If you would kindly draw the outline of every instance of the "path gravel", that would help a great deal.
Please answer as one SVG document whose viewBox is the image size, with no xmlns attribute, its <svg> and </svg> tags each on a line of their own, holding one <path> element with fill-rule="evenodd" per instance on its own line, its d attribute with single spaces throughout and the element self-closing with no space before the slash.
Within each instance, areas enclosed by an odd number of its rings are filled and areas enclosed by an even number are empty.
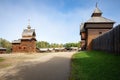
<svg viewBox="0 0 120 80">
<path fill-rule="evenodd" d="M 38 57 L 35 59 L 31 59 L 27 61 L 25 61 L 19 64 L 18 62 L 17 65 L 13 66 L 12 67 L 7 69 L 7 68 L 0 71 L 0 80 L 67 80 L 69 79 L 70 71 L 70 63 L 72 55 L 76 52 L 61 52 L 57 53 L 50 53 L 46 55 L 39 57 Z"/>
</svg>

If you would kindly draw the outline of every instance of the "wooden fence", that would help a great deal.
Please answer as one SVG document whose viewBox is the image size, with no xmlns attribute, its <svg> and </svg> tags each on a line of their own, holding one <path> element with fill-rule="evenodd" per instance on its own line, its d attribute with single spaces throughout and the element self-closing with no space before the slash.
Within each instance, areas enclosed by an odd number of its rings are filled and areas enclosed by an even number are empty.
<svg viewBox="0 0 120 80">
<path fill-rule="evenodd" d="M 98 50 L 105 51 L 111 53 L 113 53 L 117 55 L 120 55 L 120 25 L 117 26 L 108 32 L 98 37 L 92 41 L 92 49 L 94 50 Z"/>
</svg>

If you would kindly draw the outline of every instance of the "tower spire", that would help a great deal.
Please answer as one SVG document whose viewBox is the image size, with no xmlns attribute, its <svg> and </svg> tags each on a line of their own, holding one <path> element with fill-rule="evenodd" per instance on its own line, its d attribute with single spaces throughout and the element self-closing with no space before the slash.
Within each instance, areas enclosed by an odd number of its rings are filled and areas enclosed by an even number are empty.
<svg viewBox="0 0 120 80">
<path fill-rule="evenodd" d="M 102 14 L 101 10 L 98 8 L 98 2 L 96 2 L 96 7 L 94 11 L 91 16 L 92 17 L 100 17 Z"/>
<path fill-rule="evenodd" d="M 30 19 L 28 19 L 28 25 L 30 25 Z"/>
<path fill-rule="evenodd" d="M 98 2 L 96 2 L 96 9 L 98 6 Z"/>
<path fill-rule="evenodd" d="M 31 29 L 30 23 L 30 19 L 28 19 L 28 27 L 26 28 Z"/>
</svg>

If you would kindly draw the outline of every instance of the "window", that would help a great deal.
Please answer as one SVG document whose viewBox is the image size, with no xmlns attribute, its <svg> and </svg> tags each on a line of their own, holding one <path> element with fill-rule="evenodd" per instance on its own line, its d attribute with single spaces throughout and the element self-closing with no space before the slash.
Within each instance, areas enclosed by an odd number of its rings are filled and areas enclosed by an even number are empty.
<svg viewBox="0 0 120 80">
<path fill-rule="evenodd" d="M 26 49 L 26 47 L 23 48 Z"/>
<path fill-rule="evenodd" d="M 99 34 L 102 34 L 102 32 L 99 32 Z"/>
<path fill-rule="evenodd" d="M 21 49 L 21 47 L 18 48 Z"/>
</svg>

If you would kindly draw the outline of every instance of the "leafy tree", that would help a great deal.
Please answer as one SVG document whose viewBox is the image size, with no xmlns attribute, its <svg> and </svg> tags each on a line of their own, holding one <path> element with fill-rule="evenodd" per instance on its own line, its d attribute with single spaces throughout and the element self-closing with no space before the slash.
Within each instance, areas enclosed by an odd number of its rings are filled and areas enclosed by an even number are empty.
<svg viewBox="0 0 120 80">
<path fill-rule="evenodd" d="M 46 48 L 50 47 L 50 44 L 48 42 L 44 41 L 38 41 L 36 44 L 37 48 Z"/>
<path fill-rule="evenodd" d="M 79 48 L 80 46 L 80 42 L 76 42 L 78 43 L 68 43 L 64 44 L 65 49 L 66 48 L 77 47 Z"/>
<path fill-rule="evenodd" d="M 79 41 L 77 45 L 79 49 L 81 46 L 81 42 Z"/>
<path fill-rule="evenodd" d="M 37 48 L 62 48 L 63 46 L 63 44 L 51 43 L 51 44 L 45 41 L 38 41 L 36 44 Z"/>
<path fill-rule="evenodd" d="M 64 44 L 52 43 L 51 44 L 45 41 L 38 41 L 36 44 L 37 48 L 60 48 L 64 47 L 67 48 L 76 47 L 80 48 L 80 42 L 74 43 L 68 43 Z"/>
<path fill-rule="evenodd" d="M 63 44 L 51 43 L 50 46 L 52 48 L 62 48 L 63 46 Z"/>
<path fill-rule="evenodd" d="M 62 48 L 63 46 L 63 44 L 59 44 L 59 48 Z"/>
<path fill-rule="evenodd" d="M 0 38 L 0 47 L 6 48 L 6 52 L 8 53 L 12 52 L 11 51 L 12 44 L 8 41 L 6 39 Z"/>
</svg>

